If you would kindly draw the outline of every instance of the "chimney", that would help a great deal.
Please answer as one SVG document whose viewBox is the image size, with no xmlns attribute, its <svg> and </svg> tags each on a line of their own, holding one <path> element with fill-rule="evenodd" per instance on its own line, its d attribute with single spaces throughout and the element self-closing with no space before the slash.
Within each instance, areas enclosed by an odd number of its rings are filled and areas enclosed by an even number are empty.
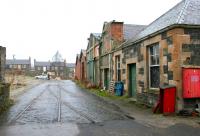
<svg viewBox="0 0 200 136">
<path fill-rule="evenodd" d="M 111 35 L 113 40 L 121 43 L 122 41 L 123 43 L 124 37 L 124 33 L 123 28 L 124 30 L 123 26 L 124 28 L 124 23 L 123 22 L 119 22 L 113 21 L 111 24 Z"/>
</svg>

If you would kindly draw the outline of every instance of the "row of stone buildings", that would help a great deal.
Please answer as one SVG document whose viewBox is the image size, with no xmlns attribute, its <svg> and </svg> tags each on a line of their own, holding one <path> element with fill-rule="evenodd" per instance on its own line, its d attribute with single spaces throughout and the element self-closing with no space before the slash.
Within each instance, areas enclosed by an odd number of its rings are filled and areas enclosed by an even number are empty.
<svg viewBox="0 0 200 136">
<path fill-rule="evenodd" d="M 60 59 L 59 58 L 60 55 L 58 51 L 54 56 L 52 60 L 53 61 L 36 61 L 36 59 L 34 59 L 34 64 L 33 68 L 31 64 L 31 60 L 30 56 L 29 59 L 7 59 L 6 62 L 6 70 L 9 72 L 16 72 L 28 74 L 28 73 L 32 73 L 33 75 L 37 75 L 41 74 L 45 72 L 50 74 L 53 77 L 60 77 L 64 79 L 65 78 L 74 78 L 74 72 L 75 64 L 73 63 L 66 63 L 66 60 Z"/>
<path fill-rule="evenodd" d="M 165 85 L 174 85 L 176 88 L 176 111 L 179 111 L 185 108 L 193 107 L 200 102 L 200 15 L 200 0 L 183 0 L 171 9 L 147 26 L 139 25 L 128 25 L 121 22 L 113 21 L 104 23 L 101 34 L 91 33 L 88 39 L 87 50 L 81 50 L 81 52 L 76 58 L 75 77 L 79 80 L 86 81 L 92 84 L 108 90 L 111 82 L 122 81 L 124 84 L 125 91 L 129 96 L 134 98 L 138 101 L 151 106 L 155 105 L 159 95 L 159 87 Z"/>
</svg>

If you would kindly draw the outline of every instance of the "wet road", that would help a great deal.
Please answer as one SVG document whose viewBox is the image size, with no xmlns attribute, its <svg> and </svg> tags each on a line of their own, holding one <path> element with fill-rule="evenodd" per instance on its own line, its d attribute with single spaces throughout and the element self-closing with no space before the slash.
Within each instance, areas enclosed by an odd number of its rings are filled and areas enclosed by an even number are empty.
<svg viewBox="0 0 200 136">
<path fill-rule="evenodd" d="M 72 81 L 50 81 L 42 84 L 31 89 L 24 94 L 18 98 L 17 103 L 6 113 L 1 118 L 1 125 L 14 125 L 18 124 L 20 125 L 38 123 L 53 123 L 57 122 L 66 123 L 94 123 L 101 122 L 109 120 L 115 120 L 124 119 L 124 116 L 118 110 L 114 105 L 110 105 L 101 100 L 85 91 L 76 86 Z"/>
<path fill-rule="evenodd" d="M 137 123 L 136 121 L 129 119 L 115 106 L 110 104 L 91 94 L 81 89 L 77 86 L 71 81 L 47 81 L 43 83 L 28 90 L 23 94 L 16 99 L 16 103 L 11 107 L 9 111 L 3 114 L 0 118 L 0 136 L 45 136 L 110 136 L 132 136 L 143 135 L 147 136 L 160 135 L 178 135 L 182 136 L 190 134 L 191 135 L 200 133 L 199 129 L 194 128 L 183 125 L 175 126 L 168 129 L 161 129 L 150 126 L 147 126 L 144 124 Z M 174 130 L 182 130 L 179 132 L 174 133 Z M 183 132 L 187 129 L 187 133 Z"/>
</svg>

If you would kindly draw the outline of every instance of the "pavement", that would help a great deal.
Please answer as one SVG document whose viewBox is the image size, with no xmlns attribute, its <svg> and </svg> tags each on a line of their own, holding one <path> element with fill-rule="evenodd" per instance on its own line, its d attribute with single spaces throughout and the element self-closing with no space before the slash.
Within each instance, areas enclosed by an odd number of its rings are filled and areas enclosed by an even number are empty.
<svg viewBox="0 0 200 136">
<path fill-rule="evenodd" d="M 193 127 L 200 128 L 200 117 L 190 117 L 178 116 L 174 114 L 172 115 L 167 116 L 162 114 L 155 114 L 152 112 L 152 108 L 150 108 L 140 104 L 137 104 L 134 99 L 130 98 L 125 99 L 117 98 L 104 97 L 96 95 L 95 93 L 91 93 L 96 96 L 99 97 L 105 101 L 116 106 L 128 117 L 134 119 L 138 122 L 145 125 L 146 126 L 152 126 L 160 128 L 167 128 L 173 126 L 177 124 L 184 124 Z M 89 92 L 91 92 L 90 90 Z"/>
</svg>

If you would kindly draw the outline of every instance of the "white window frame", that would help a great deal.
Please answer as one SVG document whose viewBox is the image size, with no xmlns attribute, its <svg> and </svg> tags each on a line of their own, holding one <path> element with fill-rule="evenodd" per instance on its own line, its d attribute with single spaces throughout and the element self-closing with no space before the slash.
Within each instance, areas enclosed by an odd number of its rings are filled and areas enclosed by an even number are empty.
<svg viewBox="0 0 200 136">
<path fill-rule="evenodd" d="M 25 63 L 22 68 L 27 68 Z"/>
<path fill-rule="evenodd" d="M 159 89 L 157 88 L 151 87 L 151 68 L 154 67 L 159 67 L 160 69 L 160 61 L 159 63 L 160 59 L 159 57 L 160 57 L 159 51 L 160 47 L 159 43 L 155 44 L 154 44 L 150 46 L 149 46 L 148 50 L 149 56 L 149 88 L 152 89 Z M 158 49 L 155 49 L 155 55 L 154 52 L 152 56 L 151 52 L 151 48 L 154 47 L 155 47 L 158 46 Z M 155 64 L 151 64 L 151 57 L 153 57 L 153 55 L 156 59 L 155 58 L 156 62 L 155 60 L 156 63 Z M 158 56 L 158 60 L 157 58 Z"/>
<path fill-rule="evenodd" d="M 121 80 L 121 68 L 120 55 L 116 55 L 118 56 L 115 56 L 115 60 L 116 66 L 115 65 L 116 73 L 116 80 L 119 81 Z M 120 74 L 120 78 L 119 80 L 119 75 Z M 118 73 L 118 72 L 119 72 L 119 73 Z"/>
</svg>

